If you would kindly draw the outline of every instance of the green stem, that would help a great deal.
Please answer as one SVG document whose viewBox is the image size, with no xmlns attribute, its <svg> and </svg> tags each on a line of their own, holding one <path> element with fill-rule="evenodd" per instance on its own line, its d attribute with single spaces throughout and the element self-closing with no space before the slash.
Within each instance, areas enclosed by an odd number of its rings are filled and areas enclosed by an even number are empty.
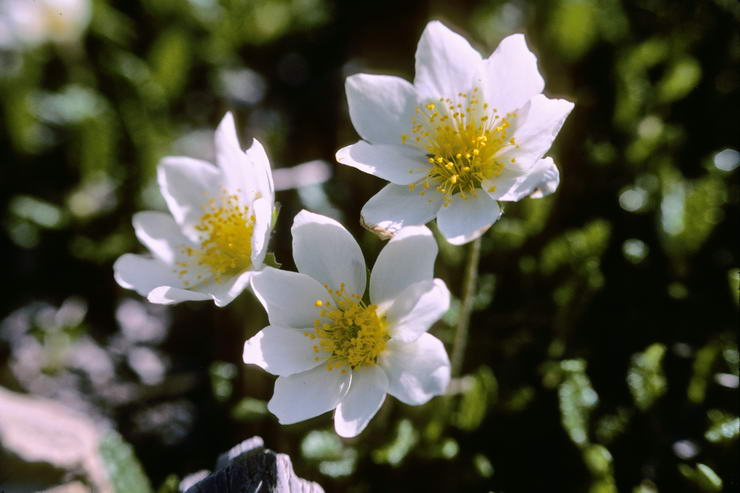
<svg viewBox="0 0 740 493">
<path fill-rule="evenodd" d="M 464 275 L 461 303 L 453 346 L 451 360 L 451 373 L 452 377 L 458 377 L 460 373 L 466 346 L 470 319 L 472 311 L 476 288 L 480 255 L 481 243 L 480 236 L 469 245 Z"/>
</svg>

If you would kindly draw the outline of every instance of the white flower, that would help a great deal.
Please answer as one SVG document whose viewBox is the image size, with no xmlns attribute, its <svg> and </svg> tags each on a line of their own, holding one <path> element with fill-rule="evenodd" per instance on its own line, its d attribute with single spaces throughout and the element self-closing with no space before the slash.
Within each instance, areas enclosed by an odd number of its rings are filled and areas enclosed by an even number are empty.
<svg viewBox="0 0 740 493">
<path fill-rule="evenodd" d="M 133 289 L 153 302 L 167 304 L 190 300 L 214 299 L 216 306 L 225 306 L 243 291 L 253 274 L 262 269 L 271 230 L 274 201 L 274 190 L 269 162 L 262 145 L 255 139 L 246 153 L 239 145 L 232 115 L 227 113 L 215 133 L 216 166 L 206 162 L 185 157 L 165 157 L 158 166 L 159 185 L 171 214 L 150 211 L 137 213 L 132 220 L 137 237 L 151 252 L 152 258 L 127 253 L 116 261 L 114 268 L 116 281 L 124 288 Z"/>
<path fill-rule="evenodd" d="M 537 69 L 535 56 L 528 50 L 523 35 L 507 36 L 489 58 L 484 59 L 464 39 L 438 22 L 427 24 L 416 51 L 416 73 L 413 85 L 398 77 L 362 74 L 352 75 L 345 81 L 351 121 L 363 140 L 337 151 L 337 161 L 392 182 L 369 200 L 362 210 L 363 222 L 381 236 L 391 236 L 403 226 L 427 223 L 436 217 L 439 229 L 451 244 L 463 244 L 480 236 L 501 216 L 498 201 L 517 201 L 526 196 L 540 196 L 552 193 L 559 183 L 559 172 L 550 157 L 542 160 L 574 104 L 560 99 L 549 99 L 542 94 L 544 82 Z"/>
<path fill-rule="evenodd" d="M 0 47 L 33 47 L 48 41 L 63 44 L 77 42 L 90 22 L 92 6 L 89 0 L 0 0 Z"/>
<path fill-rule="evenodd" d="M 443 281 L 432 278 L 437 247 L 431 232 L 424 226 L 403 228 L 381 251 L 370 275 L 369 304 L 363 300 L 366 284 L 366 266 L 360 247 L 346 229 L 330 218 L 302 210 L 295 218 L 292 229 L 294 261 L 300 273 L 267 268 L 252 279 L 252 289 L 268 313 L 270 324 L 245 343 L 244 360 L 278 376 L 268 408 L 284 424 L 295 423 L 335 409 L 334 421 L 337 434 L 348 437 L 359 434 L 379 409 L 387 393 L 410 405 L 419 405 L 444 392 L 451 376 L 449 362 L 443 343 L 426 331 L 449 309 L 449 293 Z"/>
</svg>

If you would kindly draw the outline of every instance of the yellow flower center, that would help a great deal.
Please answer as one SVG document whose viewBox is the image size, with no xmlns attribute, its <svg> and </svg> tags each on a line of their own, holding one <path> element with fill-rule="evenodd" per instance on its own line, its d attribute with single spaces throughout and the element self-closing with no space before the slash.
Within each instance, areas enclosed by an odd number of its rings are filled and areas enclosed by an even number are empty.
<svg viewBox="0 0 740 493">
<path fill-rule="evenodd" d="M 182 247 L 181 251 L 188 259 L 176 262 L 178 275 L 184 282 L 185 288 L 204 280 L 203 270 L 208 271 L 217 283 L 225 277 L 237 274 L 249 268 L 251 264 L 252 240 L 255 218 L 249 211 L 249 207 L 241 203 L 237 194 L 230 194 L 224 189 L 221 196 L 210 200 L 204 208 L 204 212 L 195 228 L 199 235 L 200 248 Z"/>
<path fill-rule="evenodd" d="M 338 290 L 332 290 L 326 285 L 324 286 L 331 296 L 331 300 L 316 300 L 315 305 L 322 308 L 319 318 L 314 321 L 313 331 L 307 331 L 303 334 L 316 342 L 312 350 L 317 354 L 315 361 L 326 360 L 328 371 L 340 368 L 342 373 L 347 373 L 347 367 L 353 369 L 377 364 L 379 355 L 385 350 L 389 336 L 385 318 L 377 314 L 377 305 L 365 305 L 360 295 L 347 293 L 343 282 Z"/>
<path fill-rule="evenodd" d="M 444 195 L 444 206 L 451 204 L 453 196 L 458 195 L 463 199 L 476 195 L 483 181 L 501 175 L 505 165 L 498 152 L 509 146 L 518 146 L 514 138 L 508 135 L 512 119 L 516 117 L 515 113 L 500 114 L 496 108 L 490 109 L 488 104 L 483 102 L 478 88 L 474 88 L 471 94 L 458 92 L 456 99 L 440 98 L 438 102 L 416 107 L 416 115 L 412 121 L 411 134 L 401 134 L 401 143 L 423 149 L 430 165 L 427 176 L 418 183 L 409 185 L 410 191 L 423 195 L 432 187 Z M 491 187 L 488 191 L 493 192 L 496 187 Z"/>
</svg>

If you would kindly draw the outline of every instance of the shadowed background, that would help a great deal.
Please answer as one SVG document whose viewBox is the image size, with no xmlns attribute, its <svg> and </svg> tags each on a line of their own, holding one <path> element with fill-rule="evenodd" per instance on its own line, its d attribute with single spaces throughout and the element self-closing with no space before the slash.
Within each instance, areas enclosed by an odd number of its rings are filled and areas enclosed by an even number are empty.
<svg viewBox="0 0 740 493">
<path fill-rule="evenodd" d="M 0 243 L 5 281 L 0 299 L 0 386 L 47 397 L 87 414 L 98 426 L 121 433 L 113 448 L 130 444 L 154 490 L 170 491 L 184 475 L 212 467 L 217 455 L 248 436 L 261 435 L 269 448 L 291 455 L 298 475 L 318 482 L 328 491 L 499 491 L 638 492 L 730 491 L 738 487 L 738 295 L 738 75 L 740 6 L 734 1 L 603 0 L 491 1 L 154 0 L 125 2 L 92 1 L 90 23 L 77 39 L 36 43 L 0 42 Z M 283 172 L 277 197 L 283 208 L 270 246 L 285 269 L 292 269 L 290 227 L 293 215 L 303 208 L 338 218 L 359 240 L 370 266 L 383 243 L 358 225 L 360 208 L 384 182 L 334 162 L 335 150 L 358 139 L 348 119 L 343 78 L 356 72 L 389 73 L 412 79 L 415 45 L 427 21 L 438 18 L 468 38 L 486 57 L 508 33 L 524 32 L 546 82 L 545 95 L 573 100 L 576 105 L 550 153 L 561 170 L 561 186 L 552 197 L 506 205 L 502 219 L 483 238 L 480 281 L 461 380 L 454 382 L 455 396 L 412 408 L 390 398 L 365 432 L 354 440 L 336 438 L 328 415 L 285 427 L 265 410 L 275 377 L 241 363 L 242 342 L 267 324 L 262 308 L 247 291 L 224 310 L 204 302 L 161 308 L 115 285 L 111 263 L 124 252 L 140 252 L 130 221 L 135 211 L 165 208 L 154 177 L 158 158 L 174 154 L 211 159 L 213 130 L 227 109 L 234 112 L 243 143 L 256 136 L 264 143 L 275 169 L 317 160 L 302 171 Z M 459 297 L 465 249 L 441 243 L 436 272 Z M 450 349 L 458 301 L 433 331 Z M 127 491 L 147 490 L 145 476 L 131 471 Z M 15 474 L 0 465 L 0 486 Z M 122 452 L 125 472 L 138 460 Z"/>
</svg>

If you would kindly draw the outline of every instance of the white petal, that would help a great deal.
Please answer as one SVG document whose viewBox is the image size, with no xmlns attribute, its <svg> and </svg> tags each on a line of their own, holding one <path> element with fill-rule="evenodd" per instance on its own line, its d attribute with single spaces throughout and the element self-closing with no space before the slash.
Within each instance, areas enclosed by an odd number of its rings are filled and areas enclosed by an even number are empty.
<svg viewBox="0 0 740 493">
<path fill-rule="evenodd" d="M 181 281 L 173 271 L 172 267 L 156 259 L 148 258 L 139 255 L 131 254 L 124 254 L 115 261 L 114 266 L 114 277 L 118 284 L 127 289 L 133 289 L 143 296 L 147 296 L 152 289 L 161 286 L 182 286 Z"/>
<path fill-rule="evenodd" d="M 313 323 L 320 315 L 320 308 L 315 306 L 316 300 L 325 300 L 328 294 L 318 281 L 305 274 L 279 270 L 271 267 L 265 267 L 262 271 L 255 273 L 251 279 L 252 290 L 267 312 L 271 324 L 277 326 L 299 328 L 313 327 Z"/>
<path fill-rule="evenodd" d="M 391 328 L 392 337 L 403 342 L 412 342 L 427 331 L 430 327 L 446 313 L 449 308 L 450 300 L 450 294 L 444 282 L 440 279 L 428 280 L 421 281 L 409 286 L 393 301 L 385 315 Z"/>
<path fill-rule="evenodd" d="M 343 373 L 337 370 L 328 371 L 325 364 L 308 371 L 288 376 L 281 376 L 276 380 L 273 397 L 268 403 L 268 410 L 279 418 L 280 424 L 291 424 L 308 419 L 334 409 L 344 396 L 350 384 L 350 373 Z"/>
<path fill-rule="evenodd" d="M 450 363 L 444 347 L 441 341 L 428 333 L 424 333 L 412 343 L 402 343 L 398 341 L 389 341 L 387 353 L 384 358 L 382 363 L 389 380 L 389 393 L 406 404 L 415 405 L 423 404 L 434 396 L 444 394 L 450 379 Z"/>
<path fill-rule="evenodd" d="M 138 239 L 144 244 L 154 257 L 162 261 L 167 264 L 172 265 L 180 255 L 180 248 L 186 246 L 190 246 L 191 242 L 186 238 L 170 214 L 153 211 L 145 211 L 137 213 L 133 216 L 133 225 Z"/>
<path fill-rule="evenodd" d="M 210 295 L 202 292 L 167 286 L 161 286 L 152 290 L 147 297 L 151 303 L 166 304 L 173 304 L 188 301 L 199 301 L 212 299 Z"/>
<path fill-rule="evenodd" d="M 418 93 L 420 101 L 431 99 L 437 100 L 441 97 L 454 98 L 460 92 L 467 92 L 481 84 L 482 59 L 479 53 L 471 47 L 467 40 L 450 30 L 437 20 L 427 24 L 418 44 L 416 55 L 416 64 L 414 84 Z"/>
<path fill-rule="evenodd" d="M 350 388 L 343 400 L 338 404 L 334 417 L 335 430 L 338 435 L 347 438 L 356 436 L 363 431 L 372 418 L 380 408 L 385 398 L 388 388 L 388 379 L 384 371 L 376 365 L 353 370 Z"/>
<path fill-rule="evenodd" d="M 503 154 L 503 158 L 515 157 L 521 163 L 528 163 L 530 167 L 548 151 L 568 115 L 574 106 L 571 102 L 560 99 L 550 99 L 541 94 L 533 97 L 523 110 L 526 115 L 525 119 L 513 135 L 520 148 L 510 148 Z"/>
<path fill-rule="evenodd" d="M 191 240 L 196 240 L 198 235 L 194 228 L 204 213 L 207 204 L 209 200 L 221 194 L 222 175 L 216 167 L 206 162 L 184 157 L 166 157 L 158 165 L 158 180 L 162 194 L 175 220 Z"/>
<path fill-rule="evenodd" d="M 251 162 L 253 168 L 257 191 L 262 197 L 269 198 L 270 202 L 274 202 L 274 185 L 270 163 L 263 145 L 257 139 L 253 139 L 251 147 L 246 150 L 247 157 Z"/>
<path fill-rule="evenodd" d="M 517 201 L 528 196 L 532 198 L 541 198 L 554 192 L 558 187 L 560 180 L 559 170 L 550 157 L 539 160 L 534 167 L 516 186 L 512 188 L 505 194 L 499 197 L 498 200 L 507 201 Z"/>
<path fill-rule="evenodd" d="M 238 193 L 244 204 L 249 205 L 258 191 L 258 182 L 252 161 L 247 156 L 239 144 L 234 121 L 232 114 L 228 112 L 221 121 L 215 133 L 215 142 L 216 162 L 223 174 L 225 187 L 229 193 Z"/>
<path fill-rule="evenodd" d="M 251 254 L 252 264 L 252 269 L 257 270 L 261 269 L 267 251 L 267 247 L 272 230 L 273 213 L 274 203 L 266 197 L 255 200 L 252 204 L 252 208 L 255 218 L 255 222 L 252 237 L 252 250 Z"/>
<path fill-rule="evenodd" d="M 254 364 L 274 375 L 289 375 L 306 371 L 318 366 L 320 362 L 315 360 L 315 354 L 312 348 L 314 343 L 298 329 L 273 326 L 267 326 L 250 339 L 245 342 L 243 354 L 243 361 L 248 364 Z"/>
<path fill-rule="evenodd" d="M 339 150 L 336 155 L 337 161 L 396 184 L 407 185 L 418 181 L 426 176 L 428 171 L 428 164 L 422 152 L 415 148 L 396 144 L 371 144 L 365 141 L 360 141 Z"/>
<path fill-rule="evenodd" d="M 338 222 L 328 217 L 302 210 L 295 217 L 291 231 L 293 239 L 292 245 L 293 255 L 296 266 L 301 273 L 306 274 L 335 290 L 340 289 L 340 284 L 344 283 L 348 293 L 363 295 L 366 287 L 366 266 L 361 249 L 350 233 Z"/>
<path fill-rule="evenodd" d="M 382 75 L 356 74 L 347 78 L 345 85 L 351 121 L 359 135 L 364 139 L 372 143 L 395 144 L 401 144 L 401 135 L 409 133 L 415 113 L 416 103 L 416 94 L 414 88 L 409 82 L 397 77 Z"/>
<path fill-rule="evenodd" d="M 507 165 L 499 176 L 487 179 L 482 182 L 481 188 L 494 200 L 501 200 L 501 197 L 509 196 L 510 192 L 518 188 L 528 175 L 530 169 L 523 169 L 519 166 Z"/>
<path fill-rule="evenodd" d="M 531 175 L 535 183 L 534 187 L 529 194 L 529 198 L 542 198 L 555 192 L 559 186 L 560 180 L 560 173 L 558 168 L 550 157 L 538 161 Z"/>
<path fill-rule="evenodd" d="M 219 307 L 223 307 L 227 305 L 232 301 L 250 284 L 251 278 L 255 273 L 252 271 L 247 271 L 237 275 L 226 279 L 221 282 L 208 285 L 202 290 L 209 292 L 215 303 Z"/>
<path fill-rule="evenodd" d="M 437 216 L 437 224 L 440 231 L 448 242 L 455 245 L 460 245 L 472 241 L 480 236 L 494 223 L 498 220 L 502 212 L 497 202 L 479 190 L 476 196 L 470 196 L 465 200 L 457 197 L 446 207 L 442 207 Z"/>
<path fill-rule="evenodd" d="M 435 217 L 442 204 L 443 195 L 432 189 L 426 191 L 425 195 L 420 195 L 418 191 L 410 192 L 408 186 L 388 184 L 375 195 L 363 206 L 361 214 L 363 223 L 381 237 L 390 237 L 397 233 L 402 227 L 425 224 Z"/>
<path fill-rule="evenodd" d="M 370 282 L 370 299 L 372 303 L 380 304 L 395 298 L 407 287 L 419 281 L 433 279 L 434 265 L 438 250 L 436 242 L 430 230 L 424 226 L 409 226 L 400 230 L 381 251 L 373 267 Z"/>
<path fill-rule="evenodd" d="M 490 106 L 498 110 L 502 114 L 516 110 L 525 104 L 534 96 L 542 92 L 544 88 L 544 81 L 537 69 L 537 60 L 527 47 L 523 34 L 514 34 L 504 39 L 490 57 L 484 61 L 484 68 L 486 75 L 485 97 Z"/>
</svg>

